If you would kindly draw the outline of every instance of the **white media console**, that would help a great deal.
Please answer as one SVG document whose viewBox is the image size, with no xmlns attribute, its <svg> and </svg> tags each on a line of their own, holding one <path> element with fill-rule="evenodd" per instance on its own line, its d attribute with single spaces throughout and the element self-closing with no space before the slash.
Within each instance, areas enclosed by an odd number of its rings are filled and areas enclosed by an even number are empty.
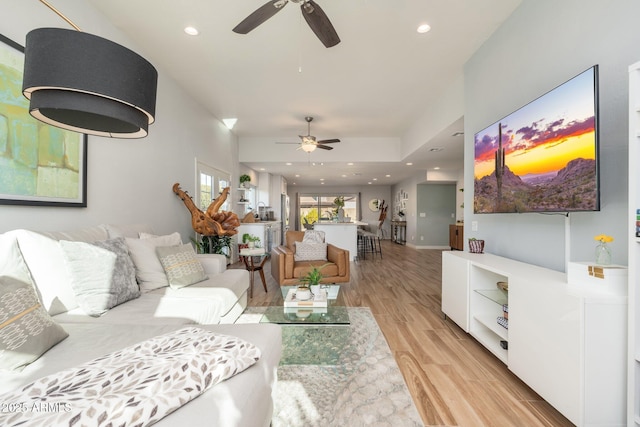
<svg viewBox="0 0 640 427">
<path fill-rule="evenodd" d="M 489 254 L 478 254 L 454 251 L 444 251 L 442 261 L 442 312 L 507 365 L 510 370 L 572 422 L 579 426 L 626 426 L 626 381 L 627 295 L 603 280 L 601 285 L 585 274 L 584 286 L 572 279 L 571 284 L 564 273 Z M 496 318 L 504 315 L 502 305 L 508 303 L 508 329 L 498 325 Z M 507 282 L 508 292 L 501 292 L 497 287 L 497 282 Z M 504 349 L 500 342 L 508 342 L 508 349 Z"/>
</svg>

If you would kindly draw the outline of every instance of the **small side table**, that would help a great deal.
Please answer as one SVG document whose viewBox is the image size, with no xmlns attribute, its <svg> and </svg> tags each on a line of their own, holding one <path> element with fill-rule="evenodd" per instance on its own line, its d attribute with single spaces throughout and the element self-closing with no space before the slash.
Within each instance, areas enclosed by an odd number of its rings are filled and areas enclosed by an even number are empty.
<svg viewBox="0 0 640 427">
<path fill-rule="evenodd" d="M 259 272 L 265 292 L 267 292 L 267 287 L 263 269 L 265 263 L 267 259 L 267 253 L 262 249 L 241 249 L 239 254 L 243 259 L 243 261 L 247 270 L 250 274 L 250 290 L 249 297 L 253 297 L 254 274 L 255 270 Z"/>
</svg>

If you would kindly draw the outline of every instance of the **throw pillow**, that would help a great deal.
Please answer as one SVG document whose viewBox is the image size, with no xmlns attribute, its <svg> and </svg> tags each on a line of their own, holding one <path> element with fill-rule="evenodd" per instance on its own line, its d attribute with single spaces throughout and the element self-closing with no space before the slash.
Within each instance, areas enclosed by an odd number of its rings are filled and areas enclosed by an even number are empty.
<svg viewBox="0 0 640 427">
<path fill-rule="evenodd" d="M 89 243 L 70 241 L 60 241 L 66 266 L 71 278 L 71 285 L 74 290 L 79 306 L 88 314 L 92 316 L 99 316 L 113 307 L 140 296 L 140 291 L 135 278 L 135 269 L 129 256 L 127 247 L 123 237 L 104 241 Z"/>
<path fill-rule="evenodd" d="M 36 294 L 32 283 L 23 281 L 7 276 L 0 276 L 0 370 L 19 370 L 37 359 L 53 346 L 66 338 L 68 334 L 61 326 L 56 323 L 42 306 Z"/>
<path fill-rule="evenodd" d="M 108 234 L 108 238 L 127 237 L 133 238 L 137 238 L 141 232 L 153 233 L 153 231 L 150 225 L 146 224 L 125 224 L 121 225 L 107 224 L 103 224 L 102 227 L 106 230 Z"/>
<path fill-rule="evenodd" d="M 9 232 L 17 237 L 19 249 L 30 272 L 32 281 L 35 285 L 40 300 L 47 311 L 52 316 L 72 310 L 79 307 L 65 263 L 62 250 L 59 241 L 39 233 L 27 230 L 14 230 Z"/>
<path fill-rule="evenodd" d="M 309 261 L 320 260 L 327 261 L 327 243 L 303 242 L 296 241 L 295 243 L 296 249 L 295 247 L 294 260 L 297 261 Z"/>
<path fill-rule="evenodd" d="M 29 270 L 25 263 L 19 248 L 17 238 L 14 236 L 6 234 L 2 234 L 0 237 L 0 275 L 5 276 L 9 276 L 21 281 L 28 282 L 32 282 Z"/>
<path fill-rule="evenodd" d="M 303 242 L 307 242 L 324 243 L 325 241 L 325 233 L 324 231 L 314 230 L 306 230 L 303 237 Z"/>
<path fill-rule="evenodd" d="M 136 270 L 136 277 L 142 291 L 145 292 L 164 287 L 169 285 L 166 275 L 156 253 L 156 248 L 162 246 L 174 246 L 182 244 L 180 234 L 176 232 L 170 235 L 161 236 L 143 239 L 126 238 L 127 245 Z"/>
<path fill-rule="evenodd" d="M 172 288 L 176 289 L 191 285 L 208 279 L 201 263 L 196 257 L 196 254 L 191 244 L 184 244 L 184 245 L 164 247 L 156 247 L 157 254 L 166 274 L 169 284 Z"/>
</svg>

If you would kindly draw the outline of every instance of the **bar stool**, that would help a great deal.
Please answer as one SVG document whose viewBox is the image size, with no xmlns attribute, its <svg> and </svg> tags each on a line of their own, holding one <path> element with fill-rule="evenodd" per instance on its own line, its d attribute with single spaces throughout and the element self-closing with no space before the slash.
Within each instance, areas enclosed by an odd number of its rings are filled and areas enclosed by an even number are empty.
<svg viewBox="0 0 640 427">
<path fill-rule="evenodd" d="M 367 225 L 371 228 L 375 228 L 375 232 L 371 231 L 358 229 L 358 251 L 359 255 L 362 255 L 363 259 L 366 259 L 366 254 L 370 253 L 374 255 L 379 254 L 382 258 L 382 254 L 380 240 L 380 228 L 376 225 Z"/>
</svg>

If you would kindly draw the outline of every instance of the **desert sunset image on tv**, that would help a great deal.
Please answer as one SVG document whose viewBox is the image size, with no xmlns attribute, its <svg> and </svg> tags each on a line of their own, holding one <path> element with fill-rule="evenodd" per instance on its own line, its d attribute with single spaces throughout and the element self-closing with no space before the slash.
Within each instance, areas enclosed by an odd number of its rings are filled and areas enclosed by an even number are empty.
<svg viewBox="0 0 640 427">
<path fill-rule="evenodd" d="M 475 134 L 474 189 L 474 213 L 521 212 L 560 212 L 593 211 L 599 209 L 597 150 L 597 67 L 596 65 L 487 128 Z"/>
</svg>

